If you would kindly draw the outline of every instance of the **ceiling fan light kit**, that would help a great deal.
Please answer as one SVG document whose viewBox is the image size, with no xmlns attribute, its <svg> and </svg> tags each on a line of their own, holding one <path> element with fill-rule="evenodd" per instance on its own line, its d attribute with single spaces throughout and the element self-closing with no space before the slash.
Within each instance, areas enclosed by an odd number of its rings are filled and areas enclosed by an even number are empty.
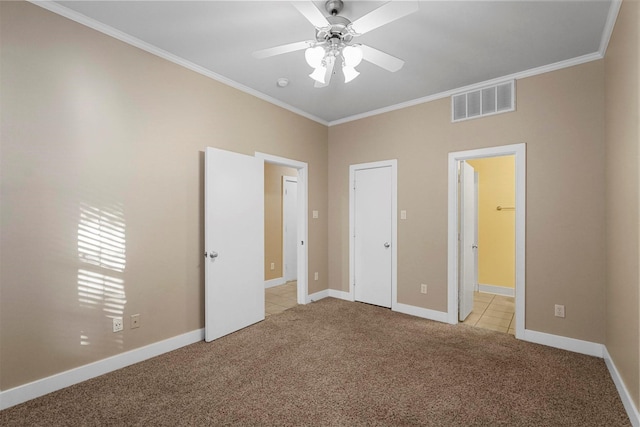
<svg viewBox="0 0 640 427">
<path fill-rule="evenodd" d="M 331 15 L 327 17 L 310 1 L 293 2 L 294 7 L 316 28 L 316 39 L 304 42 L 298 42 L 254 52 L 253 56 L 260 59 L 295 51 L 305 49 L 305 60 L 314 70 L 309 76 L 316 82 L 314 87 L 325 87 L 329 85 L 337 58 L 341 57 L 343 75 L 347 84 L 361 74 L 355 69 L 363 59 L 391 72 L 398 71 L 404 65 L 404 61 L 381 51 L 365 45 L 352 43 L 353 39 L 367 32 L 417 11 L 418 7 L 417 2 L 389 2 L 356 20 L 352 23 L 349 19 L 338 15 L 342 10 L 344 5 L 343 0 L 328 0 L 325 4 L 325 9 Z"/>
<path fill-rule="evenodd" d="M 327 51 L 324 47 L 320 45 L 313 47 L 307 48 L 305 52 L 305 58 L 309 66 L 315 69 L 310 75 L 311 78 L 322 84 L 326 84 L 326 74 L 328 69 L 333 67 L 334 62 L 338 56 L 342 56 L 342 68 L 345 79 L 345 83 L 348 83 L 360 74 L 355 68 L 361 62 L 363 55 L 362 51 L 359 46 L 351 45 L 345 45 L 341 43 L 336 44 L 332 43 L 331 49 Z"/>
</svg>

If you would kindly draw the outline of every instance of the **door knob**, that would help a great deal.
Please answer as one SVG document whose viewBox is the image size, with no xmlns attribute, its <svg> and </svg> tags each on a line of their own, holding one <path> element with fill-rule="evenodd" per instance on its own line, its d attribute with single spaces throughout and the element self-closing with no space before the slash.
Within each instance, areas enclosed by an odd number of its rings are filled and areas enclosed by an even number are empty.
<svg viewBox="0 0 640 427">
<path fill-rule="evenodd" d="M 472 245 L 472 249 L 478 249 L 478 246 L 476 245 Z"/>
<path fill-rule="evenodd" d="M 391 245 L 387 242 L 385 242 L 384 245 L 385 248 L 389 248 L 390 246 Z"/>
<path fill-rule="evenodd" d="M 213 258 L 217 258 L 218 257 L 218 253 L 214 251 L 211 251 L 209 255 L 211 259 L 212 258 L 213 260 Z"/>
</svg>

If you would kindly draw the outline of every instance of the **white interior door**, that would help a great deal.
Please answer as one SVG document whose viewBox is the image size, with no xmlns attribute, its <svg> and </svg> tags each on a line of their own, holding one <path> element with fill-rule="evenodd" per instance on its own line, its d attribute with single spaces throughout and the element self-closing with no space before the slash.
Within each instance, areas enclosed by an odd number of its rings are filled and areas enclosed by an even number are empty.
<svg viewBox="0 0 640 427">
<path fill-rule="evenodd" d="M 460 170 L 460 198 L 461 202 L 460 235 L 460 252 L 461 268 L 459 294 L 459 320 L 464 321 L 473 309 L 473 295 L 475 288 L 475 282 L 477 266 L 476 261 L 476 251 L 477 247 L 476 238 L 476 195 L 475 172 L 472 166 L 463 161 Z"/>
<path fill-rule="evenodd" d="M 391 249 L 392 237 L 392 166 L 355 170 L 354 194 L 354 267 L 355 271 L 354 280 L 354 300 L 390 308 L 392 300 L 392 253 Z"/>
<path fill-rule="evenodd" d="M 205 340 L 211 341 L 262 320 L 265 316 L 264 305 L 264 164 L 262 159 L 208 147 L 205 156 Z"/>
<path fill-rule="evenodd" d="M 297 178 L 285 176 L 283 179 L 283 229 L 284 277 L 286 281 L 297 280 L 297 244 L 298 240 L 297 231 Z"/>
</svg>

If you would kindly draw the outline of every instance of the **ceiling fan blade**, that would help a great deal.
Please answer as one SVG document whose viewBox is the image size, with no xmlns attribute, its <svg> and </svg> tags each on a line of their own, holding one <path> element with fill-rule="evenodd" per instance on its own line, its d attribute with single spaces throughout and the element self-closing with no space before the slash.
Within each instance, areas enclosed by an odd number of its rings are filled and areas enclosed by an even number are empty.
<svg viewBox="0 0 640 427">
<path fill-rule="evenodd" d="M 317 81 L 315 82 L 314 87 L 319 88 L 325 87 L 329 85 L 332 77 L 335 64 L 335 57 L 330 56 L 326 60 L 326 66 L 327 70 L 325 76 L 325 82 L 324 84 Z"/>
<path fill-rule="evenodd" d="M 274 47 L 256 51 L 252 53 L 252 56 L 258 59 L 263 59 L 269 57 L 291 52 L 300 50 L 305 49 L 311 46 L 314 43 L 310 41 L 304 41 L 302 42 L 297 42 Z"/>
<path fill-rule="evenodd" d="M 358 19 L 352 23 L 351 27 L 357 34 L 363 34 L 391 22 L 415 12 L 418 10 L 418 5 L 417 1 L 391 1 Z"/>
<path fill-rule="evenodd" d="M 360 45 L 363 53 L 363 59 L 374 64 L 391 72 L 395 72 L 401 69 L 405 62 L 398 58 L 376 49 L 365 45 Z"/>
<path fill-rule="evenodd" d="M 323 13 L 314 5 L 312 1 L 296 1 L 292 3 L 295 8 L 315 27 L 320 28 L 330 25 Z"/>
</svg>

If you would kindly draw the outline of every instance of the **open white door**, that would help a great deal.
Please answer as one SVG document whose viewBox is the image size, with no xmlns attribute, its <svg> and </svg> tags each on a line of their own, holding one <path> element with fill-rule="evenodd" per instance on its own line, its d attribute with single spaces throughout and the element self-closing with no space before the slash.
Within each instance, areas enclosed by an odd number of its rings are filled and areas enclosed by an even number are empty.
<svg viewBox="0 0 640 427">
<path fill-rule="evenodd" d="M 298 220 L 297 215 L 297 204 L 298 206 L 297 195 L 298 191 L 297 186 L 297 177 L 283 176 L 283 221 L 284 271 L 284 277 L 285 281 L 297 280 L 297 264 L 298 240 L 297 224 Z"/>
<path fill-rule="evenodd" d="M 473 305 L 476 273 L 476 257 L 475 255 L 477 247 L 476 240 L 476 198 L 474 172 L 474 168 L 463 160 L 460 164 L 460 198 L 461 202 L 460 215 L 460 253 L 461 267 L 459 297 L 459 320 L 464 321 L 473 309 Z"/>
<path fill-rule="evenodd" d="M 262 159 L 213 148 L 207 148 L 205 157 L 205 340 L 211 341 L 265 319 L 264 294 L 264 163 Z"/>
<path fill-rule="evenodd" d="M 354 215 L 354 267 L 355 271 L 354 284 L 354 300 L 385 307 L 391 308 L 392 302 L 392 186 L 392 166 L 385 166 L 366 169 L 356 170 L 354 174 L 354 186 L 353 195 L 355 204 Z"/>
</svg>

